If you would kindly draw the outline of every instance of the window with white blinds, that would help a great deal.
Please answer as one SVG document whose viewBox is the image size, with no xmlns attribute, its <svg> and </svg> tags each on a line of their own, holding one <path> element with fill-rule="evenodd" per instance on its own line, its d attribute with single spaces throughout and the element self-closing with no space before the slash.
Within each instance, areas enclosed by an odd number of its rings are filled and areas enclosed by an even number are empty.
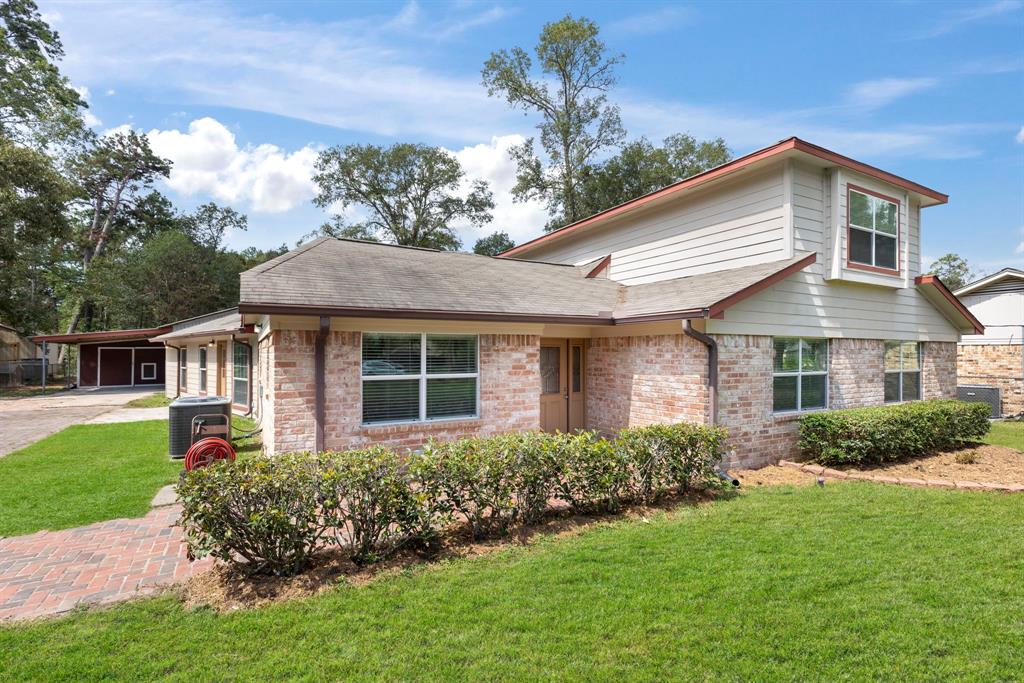
<svg viewBox="0 0 1024 683">
<path fill-rule="evenodd" d="M 478 416 L 478 337 L 474 335 L 453 335 L 378 333 L 364 333 L 362 339 L 362 421 L 367 424 L 470 418 Z"/>
</svg>

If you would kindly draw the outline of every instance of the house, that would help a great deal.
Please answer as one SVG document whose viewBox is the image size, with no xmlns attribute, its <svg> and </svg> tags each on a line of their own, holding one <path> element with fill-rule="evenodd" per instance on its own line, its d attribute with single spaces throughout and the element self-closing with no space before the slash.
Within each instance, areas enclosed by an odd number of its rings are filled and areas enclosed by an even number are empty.
<svg viewBox="0 0 1024 683">
<path fill-rule="evenodd" d="M 159 386 L 164 384 L 163 344 L 153 341 L 155 337 L 169 330 L 169 326 L 152 328 L 37 335 L 31 339 L 38 343 L 75 345 L 78 351 L 75 370 L 76 386 L 81 387 L 108 388 L 112 387 Z"/>
<path fill-rule="evenodd" d="M 203 343 L 227 339 L 227 327 L 253 331 L 255 359 L 250 385 L 267 452 L 358 447 L 375 442 L 415 448 L 431 437 L 444 439 L 528 429 L 613 431 L 630 426 L 677 421 L 716 422 L 730 430 L 728 465 L 751 467 L 794 455 L 798 417 L 804 412 L 955 395 L 957 346 L 963 333 L 984 333 L 982 324 L 936 277 L 920 274 L 920 210 L 948 201 L 940 192 L 793 137 L 527 242 L 497 258 L 321 237 L 242 274 L 238 316 Z M 191 354 L 178 368 L 188 389 L 197 370 Z"/>
<path fill-rule="evenodd" d="M 165 350 L 161 359 L 169 380 L 165 385 L 165 394 L 169 399 L 184 396 L 222 396 L 231 398 L 234 412 L 244 414 L 253 413 L 252 369 L 253 325 L 244 325 L 236 307 L 172 323 L 153 341 L 164 344 Z"/>
<path fill-rule="evenodd" d="M 0 386 L 16 386 L 25 383 L 38 383 L 41 379 L 43 367 L 43 348 L 32 339 L 23 335 L 15 328 L 0 322 Z M 57 366 L 56 347 L 46 350 L 46 365 L 48 377 L 52 377 Z"/>
<path fill-rule="evenodd" d="M 1008 416 L 1024 414 L 1024 271 L 1013 268 L 1006 268 L 963 287 L 955 292 L 965 305 L 985 326 L 985 333 L 965 335 L 958 347 L 958 371 L 960 384 L 997 387 L 1000 393 L 1001 413 Z"/>
</svg>

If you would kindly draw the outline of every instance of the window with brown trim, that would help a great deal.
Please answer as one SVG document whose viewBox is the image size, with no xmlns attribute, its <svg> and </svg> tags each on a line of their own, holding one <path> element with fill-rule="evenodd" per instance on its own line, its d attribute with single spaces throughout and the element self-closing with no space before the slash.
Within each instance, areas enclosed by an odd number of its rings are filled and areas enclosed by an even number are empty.
<svg viewBox="0 0 1024 683">
<path fill-rule="evenodd" d="M 898 271 L 899 203 L 889 198 L 863 190 L 850 187 L 848 191 L 848 260 L 851 265 Z"/>
</svg>

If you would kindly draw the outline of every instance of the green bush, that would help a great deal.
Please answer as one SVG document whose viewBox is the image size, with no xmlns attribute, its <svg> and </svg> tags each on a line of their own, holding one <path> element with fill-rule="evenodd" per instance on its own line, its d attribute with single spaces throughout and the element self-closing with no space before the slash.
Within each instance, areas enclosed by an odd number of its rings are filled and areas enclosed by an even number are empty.
<svg viewBox="0 0 1024 683">
<path fill-rule="evenodd" d="M 624 430 L 619 433 L 617 441 L 629 468 L 628 489 L 631 498 L 640 502 L 652 502 L 673 488 L 684 492 L 694 487 L 713 487 L 721 483 L 714 470 L 721 457 L 721 449 L 727 433 L 723 428 L 685 423 L 671 425 L 658 425 Z"/>
<path fill-rule="evenodd" d="M 393 553 L 406 539 L 425 535 L 436 527 L 426 497 L 415 495 L 409 485 L 401 458 L 392 450 L 378 445 L 367 449 L 325 453 L 320 455 L 317 463 L 320 474 L 324 523 L 333 530 L 339 545 L 351 548 L 353 562 L 360 564 L 378 561 Z"/>
<path fill-rule="evenodd" d="M 610 441 L 599 437 L 597 432 L 581 432 L 559 435 L 560 447 L 553 455 L 552 469 L 557 473 L 554 479 L 554 497 L 567 503 L 576 511 L 581 513 L 604 512 L 614 512 L 618 510 L 627 494 L 629 475 L 628 461 L 625 452 Z"/>
<path fill-rule="evenodd" d="M 949 400 L 928 400 L 886 406 L 811 413 L 800 418 L 799 446 L 804 456 L 823 465 L 849 465 L 882 463 L 959 447 L 965 443 L 978 441 L 987 433 L 989 425 L 987 405 Z"/>
<path fill-rule="evenodd" d="M 307 454 L 291 454 L 274 457 L 259 456 L 234 462 L 221 461 L 209 466 L 191 471 L 181 479 L 177 489 L 183 508 L 180 522 L 190 554 L 197 558 L 209 556 L 238 565 L 245 571 L 287 575 L 302 571 L 312 554 L 323 546 L 328 529 L 322 520 L 320 500 L 322 479 L 316 461 Z"/>
</svg>

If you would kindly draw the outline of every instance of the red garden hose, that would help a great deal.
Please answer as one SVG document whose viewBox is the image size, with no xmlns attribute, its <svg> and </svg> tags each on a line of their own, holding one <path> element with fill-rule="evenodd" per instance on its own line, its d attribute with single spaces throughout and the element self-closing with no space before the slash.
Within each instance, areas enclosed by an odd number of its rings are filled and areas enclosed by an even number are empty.
<svg viewBox="0 0 1024 683">
<path fill-rule="evenodd" d="M 207 437 L 193 444 L 188 451 L 185 457 L 184 463 L 186 471 L 190 471 L 194 469 L 207 466 L 218 460 L 235 461 L 236 453 L 231 444 L 223 439 L 215 437 Z"/>
</svg>

